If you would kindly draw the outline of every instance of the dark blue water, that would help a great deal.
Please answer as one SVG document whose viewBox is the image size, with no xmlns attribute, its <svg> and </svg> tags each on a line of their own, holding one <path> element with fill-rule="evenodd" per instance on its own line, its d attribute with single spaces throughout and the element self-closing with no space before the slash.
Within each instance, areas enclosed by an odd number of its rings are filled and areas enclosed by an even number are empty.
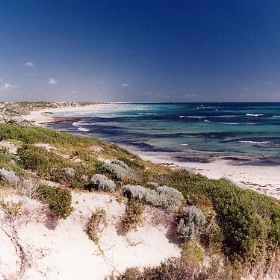
<svg viewBox="0 0 280 280">
<path fill-rule="evenodd" d="M 109 142 L 118 143 L 136 150 L 165 153 L 171 155 L 175 160 L 207 162 L 217 158 L 227 159 L 240 164 L 280 165 L 280 103 L 184 103 L 150 104 L 114 104 L 106 105 L 102 110 L 92 111 L 80 111 L 68 113 L 63 115 L 81 117 L 80 121 L 73 123 L 69 122 L 51 125 L 57 129 L 64 130 L 74 133 L 80 133 L 101 138 Z"/>
</svg>

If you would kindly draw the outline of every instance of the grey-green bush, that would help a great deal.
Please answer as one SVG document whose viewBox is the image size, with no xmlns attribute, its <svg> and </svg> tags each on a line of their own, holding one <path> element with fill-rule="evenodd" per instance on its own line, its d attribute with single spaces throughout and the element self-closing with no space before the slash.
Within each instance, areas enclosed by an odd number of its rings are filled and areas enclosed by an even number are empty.
<svg viewBox="0 0 280 280">
<path fill-rule="evenodd" d="M 111 180 L 104 175 L 98 174 L 96 174 L 92 176 L 91 181 L 94 186 L 98 190 L 107 191 L 105 192 L 110 192 L 114 191 L 116 186 L 114 182 L 114 181 Z"/>
<path fill-rule="evenodd" d="M 16 187 L 20 181 L 20 179 L 13 170 L 6 170 L 5 168 L 1 168 L 0 171 L 0 178 L 8 184 L 13 187 Z"/>
<path fill-rule="evenodd" d="M 123 167 L 123 168 L 128 170 L 129 168 L 123 161 L 115 159 L 116 160 L 112 160 L 111 162 L 112 164 L 116 164 L 122 167 Z"/>
<path fill-rule="evenodd" d="M 180 236 L 186 240 L 192 240 L 196 239 L 200 226 L 202 226 L 206 221 L 205 216 L 202 211 L 195 206 L 191 206 L 187 208 L 185 213 L 184 213 L 180 219 L 177 227 L 177 231 Z"/>
<path fill-rule="evenodd" d="M 178 191 L 173 188 L 165 186 L 158 187 L 156 190 L 154 190 L 137 185 L 126 185 L 122 188 L 122 192 L 126 197 L 134 199 L 148 203 L 168 210 L 169 211 L 176 211 L 179 207 L 181 205 L 182 201 L 184 198 L 182 194 Z"/>
<path fill-rule="evenodd" d="M 65 167 L 64 170 L 65 175 L 67 179 L 72 179 L 75 175 L 76 171 L 71 167 Z"/>
<path fill-rule="evenodd" d="M 176 211 L 181 204 L 184 198 L 181 192 L 171 187 L 165 186 L 161 186 L 156 189 L 156 190 L 158 194 L 160 202 L 160 206 L 167 209 L 171 211 Z"/>
<path fill-rule="evenodd" d="M 117 160 L 115 160 L 110 163 L 104 163 L 103 166 L 104 169 L 114 175 L 118 180 L 122 180 L 127 176 L 130 171 L 130 169 L 124 162 Z"/>
</svg>

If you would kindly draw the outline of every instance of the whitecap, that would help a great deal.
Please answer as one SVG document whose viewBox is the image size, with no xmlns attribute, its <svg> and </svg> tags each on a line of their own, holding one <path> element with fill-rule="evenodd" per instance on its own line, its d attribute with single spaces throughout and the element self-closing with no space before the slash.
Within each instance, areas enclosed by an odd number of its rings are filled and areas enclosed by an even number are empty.
<svg viewBox="0 0 280 280">
<path fill-rule="evenodd" d="M 246 116 L 250 116 L 254 117 L 263 116 L 265 114 L 252 114 L 248 113 L 247 115 L 246 113 Z"/>
<path fill-rule="evenodd" d="M 182 118 L 186 118 L 197 119 L 201 119 L 206 117 L 204 116 L 186 116 L 182 115 L 178 117 Z"/>
<path fill-rule="evenodd" d="M 240 123 L 230 122 L 223 122 L 223 124 L 232 125 L 238 125 Z"/>
<path fill-rule="evenodd" d="M 91 130 L 86 128 L 80 127 L 77 129 L 80 131 L 87 132 Z"/>
<path fill-rule="evenodd" d="M 245 140 L 241 140 L 237 142 L 240 142 L 238 143 L 249 144 L 253 144 L 262 145 L 269 144 L 272 142 L 268 141 L 257 141 Z"/>
<path fill-rule="evenodd" d="M 94 123 L 81 122 L 80 124 L 84 126 L 87 126 L 94 125 Z"/>
<path fill-rule="evenodd" d="M 74 122 L 73 121 L 72 126 L 78 127 L 82 124 L 79 122 Z"/>
</svg>

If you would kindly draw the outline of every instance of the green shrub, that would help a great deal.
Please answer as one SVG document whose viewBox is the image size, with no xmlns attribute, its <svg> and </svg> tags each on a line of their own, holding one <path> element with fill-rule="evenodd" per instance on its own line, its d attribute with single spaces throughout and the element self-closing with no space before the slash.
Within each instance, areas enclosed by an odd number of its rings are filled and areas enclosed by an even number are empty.
<svg viewBox="0 0 280 280">
<path fill-rule="evenodd" d="M 262 257 L 268 259 L 273 256 L 273 252 L 280 243 L 280 202 L 275 199 L 250 190 L 241 189 L 225 179 L 215 180 L 211 180 L 201 175 L 191 174 L 182 170 L 176 170 L 165 177 L 166 182 L 172 185 L 182 192 L 185 197 L 191 194 L 196 194 L 205 195 L 211 200 L 213 207 L 217 213 L 216 218 L 224 238 L 219 238 L 223 243 L 223 251 L 228 258 L 234 263 L 242 263 L 246 262 L 253 263 L 259 262 Z M 211 239 L 207 241 L 211 244 Z"/>
<path fill-rule="evenodd" d="M 22 202 L 5 201 L 1 199 L 0 201 L 0 205 L 4 211 L 8 214 L 12 216 L 15 216 L 19 214 L 21 210 L 22 204 Z"/>
<path fill-rule="evenodd" d="M 84 165 L 80 163 L 76 163 L 57 154 L 51 151 L 47 151 L 45 148 L 39 147 L 32 145 L 24 145 L 18 149 L 19 162 L 24 168 L 36 171 L 39 176 L 47 180 L 50 180 L 61 183 L 73 188 L 82 188 L 85 182 L 82 177 L 86 175 L 92 174 L 95 167 L 91 165 Z"/>
<path fill-rule="evenodd" d="M 41 176 L 45 179 L 60 182 L 62 177 L 64 176 L 64 170 L 66 163 L 65 159 L 58 155 L 53 152 L 48 152 L 45 148 L 41 147 L 37 147 L 32 145 L 24 145 L 18 149 L 18 155 L 20 159 L 20 163 L 25 169 L 29 169 L 37 172 L 39 176 Z"/>
<path fill-rule="evenodd" d="M 175 280 L 180 279 L 184 280 L 191 279 L 203 280 L 210 279 L 220 280 L 229 279 L 236 280 L 241 278 L 239 277 L 234 277 L 231 269 L 227 267 L 223 267 L 223 269 L 217 269 L 217 264 L 210 262 L 208 267 L 198 267 L 191 262 L 188 257 L 183 257 L 179 258 L 171 258 L 164 261 L 158 266 L 152 267 L 146 267 L 140 270 L 138 267 L 127 268 L 124 273 L 120 275 L 115 277 L 111 277 L 110 279 L 123 280 Z"/>
<path fill-rule="evenodd" d="M 3 169 L 11 171 L 12 169 L 16 174 L 17 175 L 24 175 L 24 170 L 19 166 L 17 158 L 13 155 L 11 154 L 7 151 L 0 150 L 0 168 Z"/>
<path fill-rule="evenodd" d="M 97 144 L 104 145 L 104 143 L 100 140 L 87 137 L 81 137 L 83 136 L 68 134 L 70 133 L 61 132 L 51 129 L 39 127 L 27 127 L 11 124 L 0 124 L 0 136 L 1 134 L 0 140 L 12 139 L 16 140 L 21 141 L 26 144 L 43 143 L 63 145 L 65 146 L 70 145 L 74 145 L 76 149 L 80 147 L 85 147 L 86 145 L 90 145 Z"/>
<path fill-rule="evenodd" d="M 198 268 L 201 266 L 204 260 L 204 254 L 203 250 L 199 244 L 193 241 L 190 241 L 185 243 L 184 244 L 182 248 L 182 255 L 183 257 L 187 257 L 190 263 L 194 266 Z"/>
<path fill-rule="evenodd" d="M 74 209 L 71 206 L 71 202 L 72 198 L 70 190 L 64 188 L 58 187 L 53 187 L 44 185 L 40 185 L 36 190 L 34 197 L 43 202 L 48 204 L 50 209 L 58 218 L 62 218 L 64 219 L 68 217 Z"/>
</svg>

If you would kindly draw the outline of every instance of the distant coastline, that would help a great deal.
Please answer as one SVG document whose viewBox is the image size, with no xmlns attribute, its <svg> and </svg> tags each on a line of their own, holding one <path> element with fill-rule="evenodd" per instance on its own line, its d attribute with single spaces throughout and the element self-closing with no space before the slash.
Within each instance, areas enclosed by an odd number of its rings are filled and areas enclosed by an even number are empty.
<svg viewBox="0 0 280 280">
<path fill-rule="evenodd" d="M 229 152 L 228 160 L 224 159 L 211 158 L 211 161 L 199 162 L 193 162 L 185 160 L 181 161 L 175 161 L 170 154 L 162 152 L 147 152 L 128 145 L 120 145 L 139 155 L 144 159 L 157 163 L 165 164 L 175 168 L 177 167 L 184 168 L 195 173 L 200 173 L 214 179 L 225 177 L 241 187 L 249 188 L 268 195 L 278 198 L 280 198 L 280 181 L 279 166 L 242 165 L 235 161 L 232 161 Z M 113 108 L 119 104 L 115 103 L 103 103 L 101 104 L 95 104 L 84 106 L 67 107 L 57 108 L 49 108 L 33 111 L 28 115 L 20 117 L 36 125 L 43 126 L 51 126 L 58 122 L 63 122 L 67 123 L 71 126 L 73 122 L 77 122 L 82 115 L 88 112 L 93 112 L 97 114 L 105 111 L 108 112 Z M 79 132 L 84 135 L 88 134 L 86 130 Z"/>
</svg>

